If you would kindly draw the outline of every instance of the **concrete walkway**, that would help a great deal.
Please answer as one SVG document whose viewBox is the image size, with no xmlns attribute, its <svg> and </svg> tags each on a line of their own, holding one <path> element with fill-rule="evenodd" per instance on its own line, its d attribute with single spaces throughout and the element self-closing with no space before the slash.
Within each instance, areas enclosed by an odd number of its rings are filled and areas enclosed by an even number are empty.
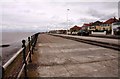
<svg viewBox="0 0 120 79">
<path fill-rule="evenodd" d="M 119 39 L 115 39 L 103 38 L 95 37 L 83 36 L 70 35 L 60 34 L 52 34 L 55 35 L 64 36 L 77 38 L 89 40 L 91 40 L 95 41 L 108 43 L 113 44 L 119 45 L 119 41 L 120 41 Z"/>
<path fill-rule="evenodd" d="M 34 53 L 32 57 L 32 63 L 28 65 L 28 76 L 31 77 L 118 77 L 118 51 L 97 46 L 87 44 L 75 41 L 53 36 L 44 34 L 40 34 L 38 38 L 38 40 Z"/>
</svg>

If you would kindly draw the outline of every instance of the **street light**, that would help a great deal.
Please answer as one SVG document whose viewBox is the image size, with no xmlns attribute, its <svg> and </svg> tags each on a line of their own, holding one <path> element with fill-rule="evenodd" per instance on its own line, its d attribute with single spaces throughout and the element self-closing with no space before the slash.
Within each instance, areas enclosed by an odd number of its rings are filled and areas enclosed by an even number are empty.
<svg viewBox="0 0 120 79">
<path fill-rule="evenodd" d="M 67 9 L 67 25 L 69 28 L 69 19 L 68 16 L 69 18 L 69 13 L 70 9 Z"/>
<path fill-rule="evenodd" d="M 67 32 L 69 32 L 69 13 L 70 9 L 67 9 L 67 28 L 68 26 Z"/>
</svg>

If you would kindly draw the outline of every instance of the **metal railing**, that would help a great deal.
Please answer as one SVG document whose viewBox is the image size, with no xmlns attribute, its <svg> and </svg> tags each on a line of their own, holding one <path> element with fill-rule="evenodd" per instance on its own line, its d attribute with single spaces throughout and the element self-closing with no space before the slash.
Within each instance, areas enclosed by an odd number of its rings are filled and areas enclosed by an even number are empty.
<svg viewBox="0 0 120 79">
<path fill-rule="evenodd" d="M 2 66 L 2 79 L 7 79 L 5 78 L 9 79 L 7 78 L 12 79 L 19 79 L 20 77 L 27 78 L 28 78 L 27 73 L 27 65 L 32 62 L 32 56 L 34 48 L 36 44 L 39 33 L 37 33 L 35 34 L 30 37 L 28 37 L 28 41 L 27 45 L 25 40 L 22 40 L 22 44 L 23 44 L 21 49 L 10 59 Z"/>
</svg>

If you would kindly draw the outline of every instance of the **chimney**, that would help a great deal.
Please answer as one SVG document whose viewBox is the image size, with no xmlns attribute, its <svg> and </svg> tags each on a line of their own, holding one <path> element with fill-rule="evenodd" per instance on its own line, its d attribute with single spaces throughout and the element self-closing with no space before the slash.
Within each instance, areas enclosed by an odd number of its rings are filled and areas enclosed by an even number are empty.
<svg viewBox="0 0 120 79">
<path fill-rule="evenodd" d="M 114 19 L 116 19 L 115 16 Z"/>
<path fill-rule="evenodd" d="M 114 16 L 114 22 L 116 22 L 116 18 Z"/>
</svg>

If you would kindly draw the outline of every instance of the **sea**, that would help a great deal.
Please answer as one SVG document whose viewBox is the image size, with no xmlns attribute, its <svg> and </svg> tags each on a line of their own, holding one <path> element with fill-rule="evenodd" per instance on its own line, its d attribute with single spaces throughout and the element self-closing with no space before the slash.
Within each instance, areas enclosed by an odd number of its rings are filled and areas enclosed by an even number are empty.
<svg viewBox="0 0 120 79">
<path fill-rule="evenodd" d="M 1 43 L 0 41 L 0 45 L 7 45 L 9 46 L 1 47 L 0 48 L 2 51 L 0 54 L 1 54 L 0 60 L 2 60 L 2 65 L 3 65 L 17 52 L 22 46 L 22 40 L 26 40 L 27 42 L 28 38 L 28 37 L 33 36 L 31 35 L 35 34 L 35 32 L 1 32 L 1 36 L 2 34 L 1 38 L 3 39 L 0 39 Z"/>
</svg>

